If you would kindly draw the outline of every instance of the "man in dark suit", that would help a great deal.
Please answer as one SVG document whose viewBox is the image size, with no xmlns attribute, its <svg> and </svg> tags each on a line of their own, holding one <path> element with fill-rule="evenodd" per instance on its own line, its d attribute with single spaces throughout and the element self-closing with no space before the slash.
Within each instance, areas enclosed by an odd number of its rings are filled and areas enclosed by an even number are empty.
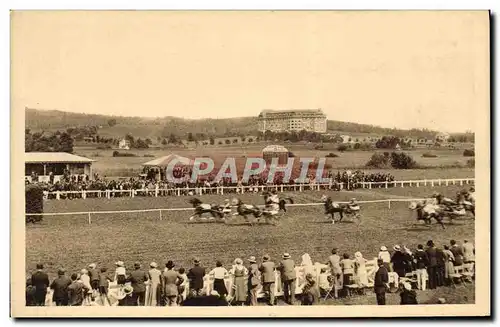
<svg viewBox="0 0 500 327">
<path fill-rule="evenodd" d="M 293 305 L 295 300 L 295 283 L 296 279 L 295 264 L 288 253 L 284 253 L 283 258 L 279 266 L 279 270 L 281 275 L 281 279 L 283 286 L 284 300 L 291 305 Z"/>
<path fill-rule="evenodd" d="M 74 272 L 71 276 L 71 280 L 72 282 L 70 286 L 69 284 L 68 291 L 69 306 L 81 306 L 83 303 L 84 298 L 87 293 L 90 289 L 82 282 L 78 280 L 79 276 L 75 273 Z"/>
<path fill-rule="evenodd" d="M 68 306 L 68 287 L 71 283 L 71 280 L 65 274 L 65 269 L 59 269 L 58 273 L 58 277 L 51 283 L 50 287 L 53 291 L 53 302 L 55 302 L 56 306 Z"/>
<path fill-rule="evenodd" d="M 43 264 L 37 264 L 37 271 L 33 273 L 31 278 L 33 287 L 35 288 L 35 300 L 36 306 L 45 306 L 45 300 L 47 292 L 47 288 L 49 287 L 49 279 L 47 274 L 43 270 Z"/>
<path fill-rule="evenodd" d="M 146 287 L 145 282 L 149 280 L 149 276 L 146 271 L 142 270 L 140 263 L 136 262 L 134 265 L 135 270 L 131 272 L 129 277 L 133 291 L 132 296 L 134 300 L 134 305 L 145 306 L 145 297 Z"/>
<path fill-rule="evenodd" d="M 272 261 L 270 261 L 270 255 L 264 255 L 262 264 L 261 264 L 259 269 L 262 273 L 263 289 L 269 299 L 269 305 L 275 305 L 275 296 L 274 292 L 275 284 L 275 263 Z"/>
<path fill-rule="evenodd" d="M 444 286 L 445 272 L 445 266 L 446 260 L 445 255 L 442 248 L 436 248 L 436 259 L 437 263 L 436 272 L 436 285 L 439 287 Z"/>
<path fill-rule="evenodd" d="M 388 272 L 386 268 L 382 259 L 378 259 L 377 262 L 379 268 L 378 269 L 375 275 L 374 282 L 374 289 L 376 296 L 378 306 L 379 305 L 385 305 L 385 296 L 386 290 L 388 287 L 389 277 Z"/>
<path fill-rule="evenodd" d="M 427 269 L 429 284 L 429 289 L 435 289 L 437 286 L 437 253 L 436 248 L 432 240 L 427 241 L 427 247 L 428 247 L 426 251 L 428 259 L 428 264 Z"/>
<path fill-rule="evenodd" d="M 188 272 L 187 276 L 189 280 L 189 287 L 191 291 L 191 295 L 195 297 L 200 296 L 202 292 L 203 288 L 203 279 L 205 275 L 206 271 L 205 268 L 201 267 L 199 259 L 194 259 L 194 267 L 191 268 Z"/>
</svg>

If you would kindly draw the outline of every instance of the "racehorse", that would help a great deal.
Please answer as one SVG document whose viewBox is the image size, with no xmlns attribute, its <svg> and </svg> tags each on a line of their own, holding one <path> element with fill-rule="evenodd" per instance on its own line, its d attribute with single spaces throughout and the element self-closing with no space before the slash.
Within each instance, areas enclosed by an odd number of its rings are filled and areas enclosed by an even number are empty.
<svg viewBox="0 0 500 327">
<path fill-rule="evenodd" d="M 324 203 L 325 211 L 325 215 L 331 215 L 332 224 L 336 223 L 335 222 L 335 213 L 338 213 L 340 217 L 339 222 L 341 222 L 343 218 L 343 215 L 348 213 L 347 210 L 347 206 L 344 204 L 340 204 L 332 201 L 331 197 L 324 195 L 323 195 L 321 199 Z"/>
<path fill-rule="evenodd" d="M 234 216 L 238 215 L 244 217 L 246 221 L 253 225 L 253 223 L 248 219 L 248 215 L 253 215 L 258 221 L 261 216 L 262 216 L 262 212 L 261 209 L 254 205 L 246 204 L 240 199 L 238 198 L 233 198 L 232 203 L 236 207 L 236 211 L 237 212 L 232 215 Z"/>
<path fill-rule="evenodd" d="M 282 199 L 279 199 L 278 206 L 279 204 L 279 211 L 283 211 L 285 213 L 287 212 L 286 205 L 287 200 L 290 204 L 294 204 L 294 203 L 293 199 L 289 197 L 286 197 Z M 262 194 L 265 202 L 267 205 L 270 199 L 273 194 L 272 194 L 268 192 L 265 192 Z"/>
<path fill-rule="evenodd" d="M 465 211 L 467 211 L 471 213 L 474 218 L 475 216 L 475 197 L 474 188 L 471 188 L 471 191 L 462 190 L 464 191 L 458 193 L 457 195 L 457 199 L 456 200 L 457 204 L 462 205 Z"/>
<path fill-rule="evenodd" d="M 416 202 L 412 202 L 409 206 L 410 211 L 417 210 L 417 221 L 423 220 L 426 225 L 430 225 L 432 219 L 435 219 L 437 223 L 439 223 L 444 230 L 445 228 L 443 221 L 444 212 L 436 205 L 429 203 Z"/>
<path fill-rule="evenodd" d="M 194 198 L 189 200 L 189 201 L 192 205 L 194 209 L 195 210 L 193 215 L 188 220 L 192 221 L 197 217 L 202 219 L 202 215 L 206 213 L 210 213 L 212 217 L 212 219 L 219 218 L 223 219 L 224 215 L 222 209 L 219 205 L 213 205 L 204 203 L 200 200 L 198 198 Z"/>
</svg>

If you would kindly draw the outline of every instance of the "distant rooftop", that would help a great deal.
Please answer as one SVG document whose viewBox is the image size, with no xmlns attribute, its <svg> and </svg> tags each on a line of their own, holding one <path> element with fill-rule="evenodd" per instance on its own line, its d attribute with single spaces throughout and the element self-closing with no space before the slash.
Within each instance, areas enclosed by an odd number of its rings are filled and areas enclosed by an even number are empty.
<svg viewBox="0 0 500 327">
<path fill-rule="evenodd" d="M 276 116 L 277 115 L 297 115 L 302 116 L 300 115 L 307 116 L 322 116 L 326 118 L 326 116 L 323 112 L 322 109 L 296 109 L 276 110 L 266 109 L 261 111 L 259 115 L 259 117 L 270 115 Z"/>
<path fill-rule="evenodd" d="M 94 162 L 94 160 L 64 152 L 26 152 L 25 155 L 25 163 L 89 163 Z"/>
</svg>

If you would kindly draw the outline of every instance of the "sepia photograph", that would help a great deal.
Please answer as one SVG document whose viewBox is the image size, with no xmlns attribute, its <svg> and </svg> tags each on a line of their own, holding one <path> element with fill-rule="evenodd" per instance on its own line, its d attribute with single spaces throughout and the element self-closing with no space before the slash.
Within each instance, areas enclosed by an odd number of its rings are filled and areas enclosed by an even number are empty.
<svg viewBox="0 0 500 327">
<path fill-rule="evenodd" d="M 490 316 L 490 304 L 490 11 L 36 11 L 12 10 L 10 15 L 11 35 L 11 316 L 19 317 L 353 317 Z"/>
</svg>

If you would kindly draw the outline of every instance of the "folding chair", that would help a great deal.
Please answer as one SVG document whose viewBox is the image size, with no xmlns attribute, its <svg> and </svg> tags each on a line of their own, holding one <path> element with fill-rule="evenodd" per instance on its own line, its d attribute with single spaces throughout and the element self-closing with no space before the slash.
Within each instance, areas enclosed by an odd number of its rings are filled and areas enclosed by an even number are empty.
<svg viewBox="0 0 500 327">
<path fill-rule="evenodd" d="M 475 276 L 474 265 L 474 263 L 468 263 L 463 265 L 463 270 L 461 273 L 465 280 L 472 282 Z"/>
<path fill-rule="evenodd" d="M 326 295 L 322 299 L 326 301 L 329 298 L 336 299 L 334 298 L 338 298 L 338 289 L 336 288 L 337 286 L 333 278 L 334 278 L 336 277 L 334 277 L 330 279 L 329 277 L 330 285 L 329 283 L 329 288 L 326 293 Z M 332 294 L 333 291 L 333 296 Z"/>
</svg>

